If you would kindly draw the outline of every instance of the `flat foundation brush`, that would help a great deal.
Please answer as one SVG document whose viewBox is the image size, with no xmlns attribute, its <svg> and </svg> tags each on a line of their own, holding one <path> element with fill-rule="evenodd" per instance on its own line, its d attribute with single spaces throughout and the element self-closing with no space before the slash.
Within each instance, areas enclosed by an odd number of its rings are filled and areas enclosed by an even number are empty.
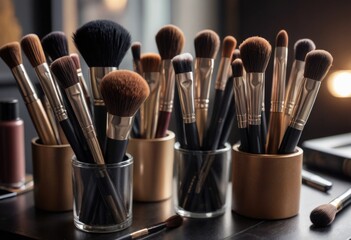
<svg viewBox="0 0 351 240">
<path fill-rule="evenodd" d="M 304 127 L 307 121 L 312 109 L 320 87 L 321 82 L 324 78 L 328 72 L 332 64 L 333 58 L 329 52 L 322 50 L 313 50 L 306 55 L 304 77 L 294 109 L 291 121 L 285 133 L 279 149 L 278 153 L 283 154 L 293 153 L 298 143 Z"/>
<path fill-rule="evenodd" d="M 261 133 L 261 118 L 263 94 L 264 89 L 265 71 L 267 67 L 271 53 L 271 46 L 268 41 L 263 38 L 259 37 L 250 37 L 243 42 L 240 46 L 240 52 L 243 64 L 246 71 L 246 80 L 248 104 L 248 115 L 249 147 L 249 152 L 259 154 L 264 153 L 264 146 L 262 142 Z"/>
<path fill-rule="evenodd" d="M 53 145 L 57 143 L 57 141 L 53 130 L 50 124 L 50 122 L 41 102 L 36 93 L 33 85 L 22 63 L 22 59 L 20 45 L 18 42 L 12 42 L 1 47 L 0 52 L 1 57 L 11 70 L 13 75 L 17 82 L 19 89 L 24 101 L 38 135 L 43 144 L 48 145 Z"/>
</svg>

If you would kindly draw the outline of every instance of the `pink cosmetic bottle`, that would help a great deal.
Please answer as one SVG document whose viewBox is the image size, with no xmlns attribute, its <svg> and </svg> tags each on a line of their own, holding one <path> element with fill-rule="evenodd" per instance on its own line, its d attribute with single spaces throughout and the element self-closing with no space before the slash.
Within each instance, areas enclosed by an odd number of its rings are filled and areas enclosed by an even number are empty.
<svg viewBox="0 0 351 240">
<path fill-rule="evenodd" d="M 17 99 L 2 99 L 0 102 L 0 185 L 8 187 L 17 188 L 23 186 L 25 179 L 25 162 L 24 129 L 24 125 L 23 120 L 19 118 L 19 107 Z"/>
</svg>

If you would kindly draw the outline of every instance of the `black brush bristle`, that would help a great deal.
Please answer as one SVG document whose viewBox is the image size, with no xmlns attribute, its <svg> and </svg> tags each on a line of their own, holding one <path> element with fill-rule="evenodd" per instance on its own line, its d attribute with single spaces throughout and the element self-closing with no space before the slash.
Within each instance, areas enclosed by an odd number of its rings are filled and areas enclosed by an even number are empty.
<svg viewBox="0 0 351 240">
<path fill-rule="evenodd" d="M 55 60 L 50 66 L 53 73 L 56 77 L 56 79 L 60 85 L 61 86 L 65 89 L 78 83 L 79 83 L 79 80 L 77 76 L 77 71 L 74 63 L 71 57 L 69 56 L 65 56 Z"/>
<path fill-rule="evenodd" d="M 160 55 L 155 53 L 145 53 L 147 54 L 143 54 L 141 58 L 141 63 L 143 71 L 144 72 L 158 72 L 160 71 L 161 59 Z"/>
<path fill-rule="evenodd" d="M 182 217 L 178 215 L 175 215 L 170 217 L 164 222 L 166 223 L 166 227 L 169 228 L 176 228 L 182 225 L 183 221 L 183 218 Z"/>
<path fill-rule="evenodd" d="M 311 50 L 306 56 L 305 64 L 304 77 L 319 81 L 323 80 L 332 65 L 333 59 L 332 55 L 328 52 L 324 50 Z"/>
<path fill-rule="evenodd" d="M 50 58 L 53 61 L 61 57 L 69 55 L 67 38 L 64 32 L 59 31 L 55 31 L 48 34 L 41 39 L 41 41 L 44 51 Z"/>
<path fill-rule="evenodd" d="M 20 44 L 17 42 L 12 42 L 2 46 L 0 49 L 0 56 L 10 69 L 11 69 L 21 64 L 22 64 L 22 60 L 21 53 Z"/>
<path fill-rule="evenodd" d="M 131 49 L 132 55 L 134 60 L 140 60 L 141 56 L 141 43 L 139 42 L 134 42 L 131 47 Z"/>
<path fill-rule="evenodd" d="M 130 117 L 134 115 L 148 96 L 150 91 L 147 82 L 138 74 L 134 72 L 127 70 L 117 70 L 111 72 L 104 76 L 101 82 L 100 88 L 102 96 L 104 100 L 107 110 L 110 114 L 122 117 Z"/>
<path fill-rule="evenodd" d="M 189 53 L 184 53 L 174 57 L 172 60 L 173 67 L 176 74 L 191 72 L 192 72 L 193 58 L 191 54 Z"/>
<path fill-rule="evenodd" d="M 315 50 L 316 47 L 313 41 L 309 39 L 301 39 L 297 41 L 294 46 L 295 58 L 297 60 L 301 61 L 305 61 L 306 54 L 313 50 Z"/>
<path fill-rule="evenodd" d="M 240 58 L 241 58 L 240 54 L 240 50 L 239 49 L 235 49 L 232 55 L 232 63 L 235 59 Z"/>
<path fill-rule="evenodd" d="M 281 30 L 277 35 L 276 40 L 276 47 L 288 47 L 288 35 L 286 31 L 285 30 Z"/>
<path fill-rule="evenodd" d="M 46 57 L 39 38 L 36 34 L 29 34 L 25 36 L 24 36 L 21 41 L 21 45 L 22 49 L 27 57 L 33 68 L 46 62 Z"/>
<path fill-rule="evenodd" d="M 217 55 L 219 49 L 220 43 L 220 39 L 217 33 L 211 30 L 202 30 L 196 34 L 196 36 L 194 40 L 195 54 L 197 58 L 210 58 L 215 59 Z"/>
<path fill-rule="evenodd" d="M 162 59 L 169 59 L 169 60 L 176 56 L 180 54 L 183 48 L 185 39 L 184 40 L 184 35 L 182 31 L 177 27 L 173 25 L 166 25 L 159 30 L 155 37 L 157 47 L 160 55 Z"/>
<path fill-rule="evenodd" d="M 310 215 L 310 219 L 313 224 L 318 227 L 324 227 L 332 223 L 335 218 L 337 211 L 336 207 L 334 205 L 330 204 L 324 204 L 320 206 L 319 206 L 312 211 Z"/>
<path fill-rule="evenodd" d="M 245 40 L 239 47 L 242 61 L 246 72 L 253 73 L 260 73 L 265 72 L 266 69 L 270 58 L 271 52 L 271 46 L 267 40 L 261 37 L 251 37 Z"/>
<path fill-rule="evenodd" d="M 243 75 L 243 67 L 242 60 L 239 58 L 238 58 L 234 60 L 231 65 L 232 69 L 233 77 L 242 77 Z"/>
<path fill-rule="evenodd" d="M 109 20 L 97 20 L 86 23 L 73 34 L 74 43 L 89 67 L 118 67 L 129 48 L 131 44 L 131 37 L 129 32 L 119 24 Z"/>
</svg>

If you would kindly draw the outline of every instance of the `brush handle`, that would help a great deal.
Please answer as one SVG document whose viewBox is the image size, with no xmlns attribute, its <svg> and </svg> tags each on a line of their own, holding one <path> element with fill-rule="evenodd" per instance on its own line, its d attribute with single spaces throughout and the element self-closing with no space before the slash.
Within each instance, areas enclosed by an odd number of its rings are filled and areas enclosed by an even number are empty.
<svg viewBox="0 0 351 240">
<path fill-rule="evenodd" d="M 249 148 L 248 133 L 248 129 L 246 128 L 239 128 L 240 142 L 240 148 L 239 146 L 240 151 L 247 152 L 249 152 Z"/>
<path fill-rule="evenodd" d="M 142 137 L 140 135 L 140 110 L 138 110 L 135 115 L 133 122 L 131 134 L 133 138 L 138 138 Z"/>
<path fill-rule="evenodd" d="M 156 133 L 156 138 L 161 138 L 166 136 L 166 133 L 168 129 L 171 117 L 171 112 L 161 111 L 160 110 L 159 114 Z"/>
<path fill-rule="evenodd" d="M 220 105 L 223 97 L 224 91 L 219 89 L 216 89 L 212 108 L 212 112 L 210 120 L 208 121 L 207 122 L 206 130 L 204 135 L 203 144 L 205 146 L 206 142 L 210 141 L 208 139 L 211 133 L 211 131 L 214 131 L 211 128 L 216 121 L 217 120 L 220 109 Z M 208 146 L 208 143 L 207 144 Z"/>
<path fill-rule="evenodd" d="M 332 188 L 333 183 L 317 175 L 312 173 L 305 170 L 302 170 L 301 174 L 302 176 L 302 183 L 306 185 L 322 191 L 325 192 L 326 192 Z"/>
<path fill-rule="evenodd" d="M 174 92 L 174 101 L 173 105 L 175 122 L 175 129 L 177 140 L 180 144 L 180 147 L 184 149 L 185 149 L 187 148 L 187 144 L 185 138 L 185 127 L 183 122 L 181 108 L 178 91 L 176 89 Z"/>
<path fill-rule="evenodd" d="M 261 113 L 261 128 L 260 126 L 261 132 L 261 144 L 263 149 L 264 149 L 266 145 L 267 131 L 267 121 L 266 114 L 264 110 L 262 110 Z"/>
<path fill-rule="evenodd" d="M 282 133 L 283 127 L 283 121 L 284 117 L 283 112 L 270 112 L 270 116 L 266 145 L 266 153 L 271 154 L 276 154 L 278 151 L 279 145 L 284 133 L 283 131 Z"/>
<path fill-rule="evenodd" d="M 249 125 L 249 130 L 248 128 L 249 136 L 249 152 L 255 154 L 260 154 L 264 153 L 263 146 L 261 142 L 261 125 Z"/>
<path fill-rule="evenodd" d="M 289 126 L 286 131 L 283 138 L 280 146 L 278 152 L 280 154 L 289 154 L 295 152 L 296 147 L 298 143 L 302 133 L 302 130 L 300 130 L 293 128 Z"/>
<path fill-rule="evenodd" d="M 191 122 L 193 123 L 188 123 L 184 124 L 185 133 L 186 141 L 188 148 L 192 150 L 198 150 L 200 149 L 200 145 L 199 141 L 198 132 L 196 124 L 196 122 Z"/>
<path fill-rule="evenodd" d="M 333 200 L 333 201 L 329 203 L 332 204 L 337 207 L 338 212 L 347 206 L 351 203 L 351 188 L 349 189 L 341 195 Z"/>
<path fill-rule="evenodd" d="M 123 161 L 126 151 L 128 143 L 128 140 L 117 140 L 109 138 L 108 137 L 106 141 L 105 158 L 105 163 L 108 164 L 118 163 Z"/>
<path fill-rule="evenodd" d="M 106 133 L 107 115 L 107 111 L 105 106 L 103 105 L 94 105 L 94 121 L 96 132 L 96 133 L 101 149 L 104 149 L 106 142 Z"/>
<path fill-rule="evenodd" d="M 235 104 L 234 99 L 233 97 L 230 103 L 226 118 L 224 123 L 222 133 L 220 138 L 218 147 L 220 148 L 224 148 L 225 147 L 225 143 L 228 142 L 229 137 L 231 133 L 231 131 L 235 121 Z"/>
</svg>

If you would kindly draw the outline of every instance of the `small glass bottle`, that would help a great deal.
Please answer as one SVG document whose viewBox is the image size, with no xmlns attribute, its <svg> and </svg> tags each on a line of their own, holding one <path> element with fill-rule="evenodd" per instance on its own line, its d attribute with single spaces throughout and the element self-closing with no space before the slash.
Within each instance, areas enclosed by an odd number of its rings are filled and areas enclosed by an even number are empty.
<svg viewBox="0 0 351 240">
<path fill-rule="evenodd" d="M 24 124 L 23 120 L 19 118 L 19 107 L 17 99 L 1 99 L 0 102 L 0 185 L 8 187 L 17 188 L 23 186 L 25 179 L 25 151 L 24 140 Z"/>
</svg>

